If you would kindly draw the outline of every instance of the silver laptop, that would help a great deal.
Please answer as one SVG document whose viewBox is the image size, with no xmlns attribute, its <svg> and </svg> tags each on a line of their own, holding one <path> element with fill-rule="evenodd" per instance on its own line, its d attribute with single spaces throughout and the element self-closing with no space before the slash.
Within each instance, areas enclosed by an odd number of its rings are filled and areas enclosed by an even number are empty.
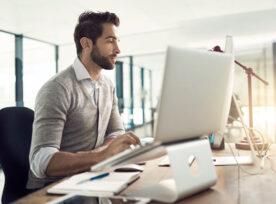
<svg viewBox="0 0 276 204">
<path fill-rule="evenodd" d="M 204 134 L 209 134 L 225 128 L 229 112 L 232 92 L 234 72 L 234 60 L 233 55 L 229 54 L 206 51 L 186 48 L 182 48 L 169 46 L 167 49 L 164 75 L 158 110 L 158 115 L 155 128 L 154 138 L 154 142 L 141 147 L 141 146 L 126 150 L 114 156 L 91 167 L 91 171 L 96 171 L 115 168 L 128 163 L 134 161 L 134 158 L 153 150 L 158 147 L 173 143 L 181 142 L 200 137 Z"/>
</svg>

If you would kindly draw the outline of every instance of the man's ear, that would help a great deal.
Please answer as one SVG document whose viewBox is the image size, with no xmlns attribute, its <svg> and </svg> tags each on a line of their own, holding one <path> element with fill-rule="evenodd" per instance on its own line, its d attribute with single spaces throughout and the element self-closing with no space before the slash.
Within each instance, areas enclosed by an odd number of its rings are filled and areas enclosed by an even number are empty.
<svg viewBox="0 0 276 204">
<path fill-rule="evenodd" d="M 83 49 L 83 51 L 86 51 L 91 52 L 93 48 L 93 44 L 92 40 L 86 37 L 83 37 L 80 39 L 80 43 Z"/>
</svg>

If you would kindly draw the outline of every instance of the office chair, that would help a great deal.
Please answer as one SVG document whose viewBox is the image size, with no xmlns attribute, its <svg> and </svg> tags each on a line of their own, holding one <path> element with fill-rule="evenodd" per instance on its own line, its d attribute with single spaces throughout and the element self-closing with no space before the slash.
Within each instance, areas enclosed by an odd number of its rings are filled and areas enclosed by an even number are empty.
<svg viewBox="0 0 276 204">
<path fill-rule="evenodd" d="M 4 204 L 9 203 L 18 199 L 28 194 L 30 190 L 26 189 L 26 185 L 28 177 L 29 165 L 29 154 L 31 141 L 32 131 L 32 126 L 34 118 L 34 114 L 33 110 L 23 107 L 8 107 L 0 110 L 0 161 L 5 177 L 5 183 L 2 196 L 2 203 Z"/>
</svg>

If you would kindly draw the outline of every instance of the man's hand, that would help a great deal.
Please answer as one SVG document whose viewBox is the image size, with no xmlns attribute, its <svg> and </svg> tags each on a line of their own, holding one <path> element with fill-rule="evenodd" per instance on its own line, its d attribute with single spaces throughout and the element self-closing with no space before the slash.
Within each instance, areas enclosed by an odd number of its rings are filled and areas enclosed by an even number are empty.
<svg viewBox="0 0 276 204">
<path fill-rule="evenodd" d="M 106 159 L 127 149 L 130 148 L 131 145 L 141 145 L 140 140 L 133 132 L 129 131 L 122 135 L 116 137 L 116 138 L 112 139 L 108 142 L 108 146 L 103 152 L 105 160 Z"/>
<path fill-rule="evenodd" d="M 90 151 L 73 153 L 65 152 L 56 152 L 51 159 L 48 166 L 46 170 L 46 176 L 66 176 L 85 171 L 89 170 L 91 166 L 96 164 L 108 158 L 129 148 L 130 148 L 130 145 L 135 145 L 140 144 L 139 138 L 132 132 L 128 132 L 124 134 L 116 137 L 116 138 L 108 140 L 102 145 Z"/>
</svg>

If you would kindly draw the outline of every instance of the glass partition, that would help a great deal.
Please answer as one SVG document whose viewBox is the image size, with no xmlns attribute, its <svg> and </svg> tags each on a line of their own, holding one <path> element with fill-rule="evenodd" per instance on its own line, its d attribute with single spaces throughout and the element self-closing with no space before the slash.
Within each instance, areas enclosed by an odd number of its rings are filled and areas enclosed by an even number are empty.
<svg viewBox="0 0 276 204">
<path fill-rule="evenodd" d="M 24 106 L 32 109 L 34 108 L 35 98 L 38 92 L 42 85 L 54 75 L 56 74 L 55 55 L 55 49 L 53 45 L 51 45 L 37 41 L 25 38 L 23 38 L 23 79 L 24 87 L 23 85 L 24 99 Z"/>
<path fill-rule="evenodd" d="M 6 107 L 11 106 L 15 106 L 15 53 L 15 37 L 12 35 L 0 32 L 0 85 L 0 91 L 1 95 L 0 100 L 0 109 Z"/>
</svg>

